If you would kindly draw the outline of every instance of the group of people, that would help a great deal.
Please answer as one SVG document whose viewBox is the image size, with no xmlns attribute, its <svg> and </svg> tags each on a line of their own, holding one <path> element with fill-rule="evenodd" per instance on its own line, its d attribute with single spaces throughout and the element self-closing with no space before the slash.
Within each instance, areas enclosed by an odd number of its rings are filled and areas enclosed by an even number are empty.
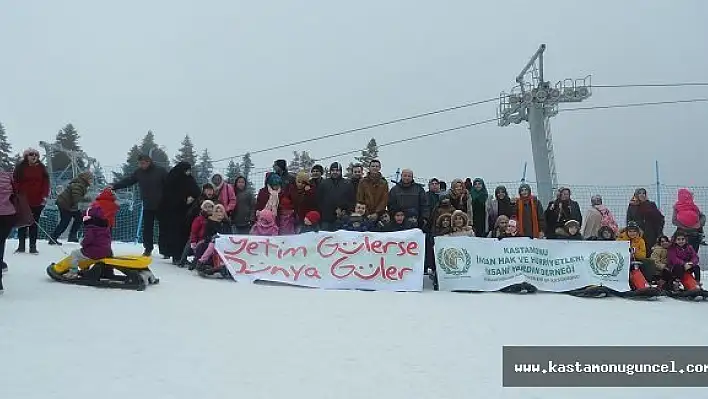
<svg viewBox="0 0 708 399">
<path fill-rule="evenodd" d="M 233 184 L 216 173 L 210 182 L 199 187 L 192 173 L 192 165 L 181 161 L 169 171 L 153 163 L 149 155 L 142 155 L 134 173 L 107 187 L 94 199 L 85 198 L 93 179 L 89 172 L 81 173 L 56 197 L 61 219 L 49 238 L 50 245 L 61 245 L 58 239 L 73 219 L 68 241 L 78 241 L 80 226 L 87 225 L 83 241 L 103 243 L 100 249 L 90 249 L 76 254 L 76 259 L 110 253 L 110 229 L 114 226 L 117 209 L 114 191 L 138 184 L 142 201 L 144 255 L 150 256 L 154 248 L 154 224 L 159 221 L 159 253 L 176 265 L 203 268 L 208 266 L 214 254 L 214 237 L 220 234 L 245 234 L 267 236 L 338 230 L 390 232 L 419 228 L 427 234 L 426 268 L 429 274 L 435 275 L 435 259 L 432 250 L 435 236 L 462 236 L 499 238 L 520 237 L 573 240 L 625 240 L 631 243 L 633 261 L 640 265 L 648 280 L 661 284 L 673 284 L 682 273 L 691 272 L 700 283 L 697 253 L 702 240 L 705 216 L 694 202 L 691 192 L 685 189 L 679 190 L 671 222 L 678 228 L 672 238 L 664 236 L 665 218 L 654 202 L 648 200 L 646 189 L 638 189 L 629 203 L 626 226 L 621 229 L 599 195 L 594 196 L 584 218 L 579 204 L 573 200 L 570 188 L 559 188 L 556 198 L 544 207 L 527 184 L 520 185 L 517 196 L 512 197 L 504 186 L 499 186 L 490 194 L 483 179 L 454 179 L 447 190 L 444 182 L 434 178 L 428 181 L 428 189 L 416 181 L 412 170 L 404 169 L 392 188 L 381 173 L 381 162 L 373 159 L 367 166 L 353 165 L 351 178 L 344 178 L 341 163 L 331 163 L 327 176 L 321 164 L 294 174 L 289 172 L 286 160 L 276 160 L 262 187 L 255 194 L 244 176 L 238 176 Z M 29 253 L 37 253 L 37 223 L 49 193 L 49 178 L 36 150 L 28 149 L 14 173 L 0 174 L 0 236 L 3 256 L 6 237 L 12 228 L 17 226 L 17 197 L 25 201 L 34 222 L 20 227 L 18 252 L 26 252 L 25 241 L 29 237 Z M 90 203 L 86 212 L 82 211 L 82 203 Z"/>
</svg>

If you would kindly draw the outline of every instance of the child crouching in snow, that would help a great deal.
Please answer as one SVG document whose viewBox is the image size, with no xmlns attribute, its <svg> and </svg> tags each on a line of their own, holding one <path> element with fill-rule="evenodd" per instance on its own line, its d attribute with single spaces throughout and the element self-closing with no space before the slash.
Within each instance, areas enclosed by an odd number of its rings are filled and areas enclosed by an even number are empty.
<svg viewBox="0 0 708 399">
<path fill-rule="evenodd" d="M 92 205 L 86 212 L 83 218 L 84 236 L 81 242 L 81 248 L 75 250 L 71 252 L 71 262 L 70 269 L 65 275 L 66 278 L 74 278 L 78 277 L 79 267 L 80 262 L 93 260 L 95 261 L 112 256 L 111 240 L 111 232 L 108 223 L 101 208 L 96 205 Z"/>
<path fill-rule="evenodd" d="M 197 270 L 203 270 L 205 265 L 210 265 L 212 258 L 215 253 L 215 246 L 214 239 L 220 234 L 231 234 L 231 228 L 225 207 L 221 203 L 214 206 L 213 213 L 207 218 L 204 230 L 204 237 L 202 241 L 197 247 L 195 251 L 195 258 L 198 258 L 197 265 Z"/>
</svg>

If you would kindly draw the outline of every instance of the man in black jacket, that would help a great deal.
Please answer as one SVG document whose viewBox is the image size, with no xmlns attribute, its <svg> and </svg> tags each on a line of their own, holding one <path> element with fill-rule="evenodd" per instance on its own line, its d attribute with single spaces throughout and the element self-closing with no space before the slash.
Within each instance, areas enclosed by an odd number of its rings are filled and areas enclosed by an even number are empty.
<svg viewBox="0 0 708 399">
<path fill-rule="evenodd" d="M 154 248 L 154 224 L 158 217 L 159 207 L 162 199 L 164 184 L 167 175 L 167 171 L 160 166 L 154 164 L 149 155 L 142 155 L 138 158 L 139 166 L 132 174 L 109 186 L 114 190 L 118 190 L 130 187 L 138 183 L 143 204 L 142 215 L 143 222 L 142 227 L 143 245 L 145 249 L 144 256 L 150 256 Z"/>
<path fill-rule="evenodd" d="M 354 187 L 350 181 L 342 177 L 342 167 L 338 162 L 334 162 L 330 167 L 330 177 L 322 181 L 317 188 L 317 201 L 321 216 L 321 230 L 326 231 L 336 231 L 337 209 L 349 215 L 354 208 L 356 201 L 356 195 Z"/>
</svg>

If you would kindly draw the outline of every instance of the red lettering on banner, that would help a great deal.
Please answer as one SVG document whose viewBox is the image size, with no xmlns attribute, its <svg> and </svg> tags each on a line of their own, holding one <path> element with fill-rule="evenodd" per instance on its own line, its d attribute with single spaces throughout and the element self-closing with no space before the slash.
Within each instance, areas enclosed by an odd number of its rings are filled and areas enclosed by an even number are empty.
<svg viewBox="0 0 708 399">
<path fill-rule="evenodd" d="M 229 237 L 230 242 L 236 246 L 236 249 L 232 250 L 225 250 L 224 253 L 228 255 L 239 255 L 245 252 L 247 254 L 251 256 L 262 256 L 269 257 L 274 256 L 278 259 L 291 258 L 300 255 L 304 257 L 308 256 L 308 251 L 306 247 L 302 246 L 293 247 L 281 246 L 271 241 L 271 239 L 264 239 L 253 241 L 246 237 L 236 239 L 235 237 Z"/>
<path fill-rule="evenodd" d="M 335 255 L 339 254 L 347 256 L 362 253 L 371 253 L 379 255 L 389 254 L 395 251 L 395 256 L 418 256 L 418 242 L 370 240 L 371 238 L 365 235 L 362 242 L 333 242 L 334 236 L 325 236 L 318 242 L 316 250 L 321 257 L 326 259 Z M 348 247 L 351 243 L 352 247 Z"/>
<path fill-rule="evenodd" d="M 242 274 L 251 275 L 260 273 L 273 275 L 280 274 L 286 278 L 294 281 L 298 281 L 302 274 L 308 278 L 321 279 L 319 272 L 315 267 L 304 265 L 296 268 L 295 266 L 284 267 L 275 265 L 267 265 L 260 261 L 260 266 L 251 264 L 241 258 L 226 254 L 225 259 L 235 262 L 238 266 L 235 274 Z"/>
<path fill-rule="evenodd" d="M 353 275 L 357 278 L 368 281 L 380 277 L 385 280 L 398 281 L 403 279 L 406 273 L 412 272 L 414 269 L 407 267 L 397 267 L 393 265 L 387 265 L 385 257 L 380 257 L 378 265 L 368 264 L 368 268 L 374 270 L 370 273 L 364 273 L 365 266 L 348 263 L 350 259 L 348 256 L 343 256 L 332 263 L 330 270 L 330 274 L 337 279 L 345 279 Z"/>
</svg>

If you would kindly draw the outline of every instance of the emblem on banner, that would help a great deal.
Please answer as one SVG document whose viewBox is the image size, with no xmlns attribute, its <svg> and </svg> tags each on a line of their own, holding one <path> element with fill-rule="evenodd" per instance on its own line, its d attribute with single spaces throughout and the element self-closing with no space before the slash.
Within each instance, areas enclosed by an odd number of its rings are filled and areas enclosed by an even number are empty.
<svg viewBox="0 0 708 399">
<path fill-rule="evenodd" d="M 441 248 L 437 253 L 437 265 L 443 269 L 447 275 L 461 275 L 466 274 L 470 267 L 471 267 L 472 261 L 470 254 L 465 249 L 455 248 Z"/>
<path fill-rule="evenodd" d="M 590 256 L 589 261 L 591 269 L 597 276 L 605 278 L 612 278 L 617 277 L 624 268 L 625 264 L 625 261 L 623 257 L 620 253 L 615 253 L 605 252 L 597 253 L 593 252 Z"/>
</svg>

